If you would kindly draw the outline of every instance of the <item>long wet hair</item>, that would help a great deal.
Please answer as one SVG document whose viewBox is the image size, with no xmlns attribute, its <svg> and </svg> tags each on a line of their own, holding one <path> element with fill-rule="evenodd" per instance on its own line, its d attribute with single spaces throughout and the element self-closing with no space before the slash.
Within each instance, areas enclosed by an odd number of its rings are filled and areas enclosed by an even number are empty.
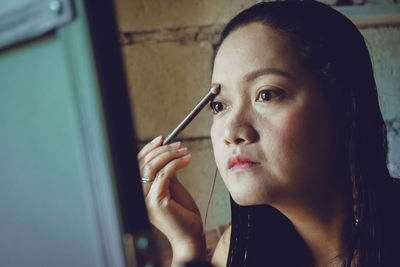
<svg viewBox="0 0 400 267">
<path fill-rule="evenodd" d="M 318 81 L 332 110 L 339 128 L 343 147 L 343 169 L 352 193 L 354 216 L 357 225 L 348 241 L 347 259 L 357 258 L 352 262 L 359 266 L 368 267 L 385 266 L 383 250 L 382 217 L 384 212 L 381 204 L 384 193 L 391 189 L 392 180 L 387 169 L 387 151 L 386 128 L 379 106 L 376 85 L 369 53 L 362 35 L 351 21 L 337 11 L 321 3 L 313 1 L 292 1 L 259 3 L 241 12 L 228 23 L 221 34 L 220 40 L 215 50 L 214 59 L 220 45 L 231 32 L 250 23 L 257 22 L 273 28 L 285 35 L 296 50 L 299 58 Z M 277 210 L 268 205 L 252 206 L 240 206 L 231 199 L 232 231 L 227 266 L 311 266 L 313 262 L 311 254 L 304 242 L 298 234 L 290 221 Z"/>
</svg>

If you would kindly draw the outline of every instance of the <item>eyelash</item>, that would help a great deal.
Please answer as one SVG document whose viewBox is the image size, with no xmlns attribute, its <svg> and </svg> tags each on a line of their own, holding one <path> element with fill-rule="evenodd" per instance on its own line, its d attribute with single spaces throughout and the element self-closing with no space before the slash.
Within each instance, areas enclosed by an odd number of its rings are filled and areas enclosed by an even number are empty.
<svg viewBox="0 0 400 267">
<path fill-rule="evenodd" d="M 216 114 L 222 111 L 221 109 L 221 111 L 217 111 L 217 105 L 223 105 L 222 102 L 216 101 L 211 101 L 209 107 L 209 109 L 213 112 L 211 113 Z"/>
<path fill-rule="evenodd" d="M 256 98 L 256 102 L 270 102 L 273 98 L 277 97 L 281 98 L 284 97 L 284 93 L 282 90 L 278 89 L 262 89 L 264 90 L 260 90 Z M 213 114 L 217 114 L 221 112 L 225 109 L 222 102 L 218 101 L 212 101 L 209 106 L 210 109 L 212 110 Z M 222 110 L 217 110 L 218 108 L 217 104 L 218 105 L 222 105 Z M 267 96 L 266 99 L 260 99 L 261 95 L 262 96 Z"/>
<path fill-rule="evenodd" d="M 271 100 L 273 98 L 277 97 L 281 98 L 284 97 L 284 92 L 280 89 L 263 89 L 261 90 L 260 90 L 257 96 L 256 101 L 259 102 L 267 102 Z M 259 100 L 259 99 L 262 94 L 263 93 L 268 93 L 269 97 L 269 99 L 268 100 L 262 99 L 264 100 Z"/>
</svg>

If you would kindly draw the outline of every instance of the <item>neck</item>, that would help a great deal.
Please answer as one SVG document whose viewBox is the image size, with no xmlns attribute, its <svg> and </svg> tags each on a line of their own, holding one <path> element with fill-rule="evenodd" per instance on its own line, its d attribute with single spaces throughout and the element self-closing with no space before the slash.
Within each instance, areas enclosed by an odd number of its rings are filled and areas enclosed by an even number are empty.
<svg viewBox="0 0 400 267">
<path fill-rule="evenodd" d="M 308 246 L 314 258 L 315 266 L 342 266 L 343 261 L 347 256 L 347 251 L 350 238 L 354 223 L 352 207 L 352 201 L 350 197 L 351 194 L 342 189 L 335 190 L 331 187 L 324 190 L 318 189 L 311 194 L 307 194 L 308 198 L 304 199 L 304 193 L 301 199 L 295 199 L 294 204 L 286 203 L 279 205 L 273 205 L 279 210 L 291 221 L 298 232 Z"/>
</svg>

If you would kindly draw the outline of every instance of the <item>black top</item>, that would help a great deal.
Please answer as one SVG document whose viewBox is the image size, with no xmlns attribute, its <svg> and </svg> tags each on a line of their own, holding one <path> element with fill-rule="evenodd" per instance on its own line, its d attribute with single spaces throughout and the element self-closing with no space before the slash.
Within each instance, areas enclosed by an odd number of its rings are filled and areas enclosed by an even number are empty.
<svg viewBox="0 0 400 267">
<path fill-rule="evenodd" d="M 400 207 L 399 209 L 400 201 L 400 179 L 394 179 L 392 183 L 388 186 L 384 193 L 380 196 L 379 207 L 382 212 L 381 219 L 383 235 L 382 240 L 383 244 L 382 259 L 383 266 L 400 266 Z"/>
</svg>

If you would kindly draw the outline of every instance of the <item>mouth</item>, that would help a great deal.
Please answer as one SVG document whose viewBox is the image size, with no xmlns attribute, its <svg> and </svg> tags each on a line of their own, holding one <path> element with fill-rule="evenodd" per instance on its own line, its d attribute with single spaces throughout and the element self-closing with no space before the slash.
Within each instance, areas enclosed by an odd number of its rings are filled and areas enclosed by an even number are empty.
<svg viewBox="0 0 400 267">
<path fill-rule="evenodd" d="M 242 156 L 235 156 L 228 159 L 228 170 L 231 171 L 247 170 L 251 169 L 256 166 L 260 165 L 260 163 L 253 161 L 252 160 Z"/>
</svg>

